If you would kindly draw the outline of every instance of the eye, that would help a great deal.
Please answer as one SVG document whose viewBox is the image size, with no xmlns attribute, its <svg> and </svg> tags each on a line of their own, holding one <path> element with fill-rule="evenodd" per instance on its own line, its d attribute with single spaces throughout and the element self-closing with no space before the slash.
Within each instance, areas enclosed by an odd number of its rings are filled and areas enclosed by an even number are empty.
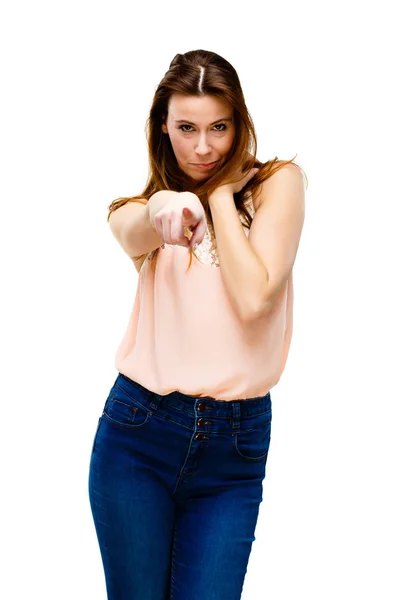
<svg viewBox="0 0 400 600">
<path fill-rule="evenodd" d="M 225 130 L 227 127 L 224 123 L 221 123 L 217 124 L 213 127 L 222 127 L 222 129 L 217 129 L 216 131 L 220 132 L 225 131 Z M 182 125 L 178 128 L 184 132 L 191 132 L 186 129 L 181 129 L 184 128 L 189 128 L 193 129 L 192 126 L 188 125 Z"/>
</svg>

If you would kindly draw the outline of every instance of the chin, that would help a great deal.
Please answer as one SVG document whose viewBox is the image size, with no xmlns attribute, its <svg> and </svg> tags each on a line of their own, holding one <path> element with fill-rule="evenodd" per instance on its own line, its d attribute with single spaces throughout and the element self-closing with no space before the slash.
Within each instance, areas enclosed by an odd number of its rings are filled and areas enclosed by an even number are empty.
<svg viewBox="0 0 400 600">
<path fill-rule="evenodd" d="M 191 177 L 197 181 L 201 181 L 209 178 L 210 176 L 209 174 L 205 173 L 204 174 L 200 173 L 198 175 L 192 176 Z"/>
<path fill-rule="evenodd" d="M 196 182 L 203 181 L 209 177 L 210 175 L 206 173 L 194 173 L 184 170 L 185 175 L 191 180 Z"/>
</svg>

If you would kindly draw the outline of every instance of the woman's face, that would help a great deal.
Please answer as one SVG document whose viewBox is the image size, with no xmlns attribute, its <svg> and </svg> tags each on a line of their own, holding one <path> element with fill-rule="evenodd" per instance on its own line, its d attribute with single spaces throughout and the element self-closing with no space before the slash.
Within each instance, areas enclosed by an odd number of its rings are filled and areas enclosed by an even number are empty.
<svg viewBox="0 0 400 600">
<path fill-rule="evenodd" d="M 172 147 L 180 169 L 193 179 L 199 181 L 207 179 L 219 169 L 230 149 L 234 139 L 233 109 L 230 104 L 218 98 L 208 95 L 201 97 L 173 94 L 170 99 L 168 109 L 168 116 L 166 122 L 162 126 L 162 131 L 169 135 Z M 201 168 L 202 164 L 217 162 L 210 168 Z"/>
</svg>

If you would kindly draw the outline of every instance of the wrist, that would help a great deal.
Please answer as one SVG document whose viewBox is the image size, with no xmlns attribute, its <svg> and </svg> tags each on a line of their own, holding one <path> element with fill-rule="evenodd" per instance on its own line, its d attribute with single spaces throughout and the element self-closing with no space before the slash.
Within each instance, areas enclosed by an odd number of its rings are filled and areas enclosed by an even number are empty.
<svg viewBox="0 0 400 600">
<path fill-rule="evenodd" d="M 151 209 L 151 205 L 150 204 L 151 200 L 151 196 L 150 198 L 146 204 L 145 207 L 145 217 L 149 224 L 150 224 L 152 231 L 156 232 L 155 225 L 154 227 L 153 220 L 153 215 L 150 209 Z"/>
<path fill-rule="evenodd" d="M 233 199 L 233 192 L 228 189 L 218 188 L 212 192 L 208 197 L 208 201 L 210 205 L 214 203 L 222 201 L 226 201 L 228 199 Z"/>
</svg>

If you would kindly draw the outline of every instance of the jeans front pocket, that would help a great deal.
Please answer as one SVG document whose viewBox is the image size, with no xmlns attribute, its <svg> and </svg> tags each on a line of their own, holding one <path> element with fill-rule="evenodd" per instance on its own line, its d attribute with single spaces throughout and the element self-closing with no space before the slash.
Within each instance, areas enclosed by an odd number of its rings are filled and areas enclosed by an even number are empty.
<svg viewBox="0 0 400 600">
<path fill-rule="evenodd" d="M 266 460 L 269 451 L 271 432 L 271 418 L 268 418 L 262 425 L 253 428 L 245 429 L 234 434 L 233 437 L 233 443 L 235 451 L 243 460 L 255 462 Z"/>
<path fill-rule="evenodd" d="M 148 423 L 152 414 L 148 408 L 137 399 L 126 392 L 116 383 L 105 405 L 103 415 L 111 422 L 122 427 L 129 428 L 141 427 Z"/>
</svg>

